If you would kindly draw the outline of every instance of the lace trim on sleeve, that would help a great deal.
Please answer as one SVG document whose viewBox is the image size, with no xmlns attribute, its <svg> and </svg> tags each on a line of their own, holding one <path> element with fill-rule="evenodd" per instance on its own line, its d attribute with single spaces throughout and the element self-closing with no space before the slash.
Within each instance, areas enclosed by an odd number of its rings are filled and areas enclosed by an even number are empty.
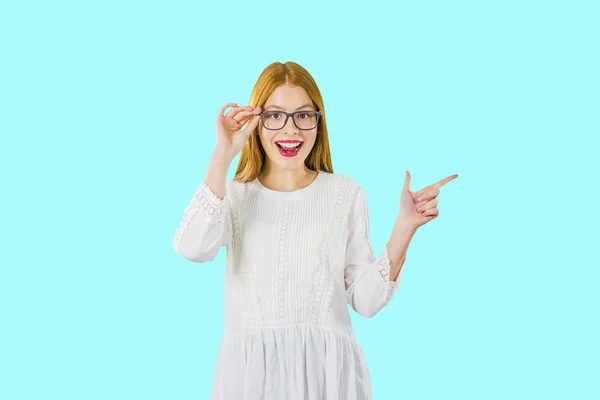
<svg viewBox="0 0 600 400">
<path fill-rule="evenodd" d="M 379 273 L 385 282 L 389 282 L 390 262 L 389 255 L 387 250 L 387 246 L 386 245 L 382 254 L 377 263 L 377 269 Z"/>
<path fill-rule="evenodd" d="M 194 194 L 192 201 L 195 205 L 200 206 L 203 210 L 206 216 L 210 218 L 220 217 L 224 215 L 224 200 L 227 195 L 227 192 L 223 199 L 219 198 L 206 183 L 205 181 L 202 181 L 200 185 Z"/>
<path fill-rule="evenodd" d="M 391 270 L 389 255 L 388 250 L 386 245 L 383 251 L 377 262 L 376 267 L 379 274 L 385 283 L 386 284 L 385 291 L 385 295 L 388 301 L 391 299 L 398 289 L 400 284 L 400 274 L 395 281 L 390 281 L 390 268 Z"/>
</svg>

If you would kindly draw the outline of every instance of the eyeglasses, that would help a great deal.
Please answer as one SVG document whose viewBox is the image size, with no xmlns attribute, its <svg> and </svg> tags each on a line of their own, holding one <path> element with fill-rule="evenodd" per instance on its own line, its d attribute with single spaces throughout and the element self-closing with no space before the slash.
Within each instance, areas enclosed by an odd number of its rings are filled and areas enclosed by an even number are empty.
<svg viewBox="0 0 600 400">
<path fill-rule="evenodd" d="M 298 111 L 290 113 L 283 111 L 265 110 L 259 114 L 261 118 L 264 128 L 271 130 L 278 130 L 283 128 L 287 123 L 289 117 L 291 116 L 296 127 L 301 130 L 309 130 L 314 129 L 317 125 L 322 112 L 318 111 L 309 110 L 303 111 Z"/>
</svg>

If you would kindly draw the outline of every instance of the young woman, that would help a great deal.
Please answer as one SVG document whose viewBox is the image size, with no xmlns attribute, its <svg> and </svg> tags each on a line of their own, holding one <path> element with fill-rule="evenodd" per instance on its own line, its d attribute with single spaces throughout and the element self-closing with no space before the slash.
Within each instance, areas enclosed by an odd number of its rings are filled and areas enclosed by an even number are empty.
<svg viewBox="0 0 600 400">
<path fill-rule="evenodd" d="M 364 317 L 372 317 L 386 305 L 398 289 L 400 273 L 409 243 L 418 228 L 438 215 L 436 198 L 442 185 L 457 176 L 449 177 L 416 193 L 409 191 L 410 176 L 407 172 L 398 216 L 390 239 L 382 253 L 376 258 L 371 248 L 367 196 L 361 186 L 345 175 L 333 173 L 323 99 L 313 77 L 297 63 L 272 63 L 262 72 L 251 94 L 249 107 L 228 102 L 217 114 L 217 139 L 207 172 L 187 207 L 173 241 L 173 248 L 188 260 L 201 263 L 213 260 L 221 246 L 226 247 L 227 257 L 225 280 L 225 328 L 217 362 L 211 399 L 252 399 L 365 400 L 371 398 L 370 376 L 363 353 L 354 336 L 347 304 Z M 226 175 L 233 158 L 241 151 L 235 178 L 227 182 Z"/>
</svg>

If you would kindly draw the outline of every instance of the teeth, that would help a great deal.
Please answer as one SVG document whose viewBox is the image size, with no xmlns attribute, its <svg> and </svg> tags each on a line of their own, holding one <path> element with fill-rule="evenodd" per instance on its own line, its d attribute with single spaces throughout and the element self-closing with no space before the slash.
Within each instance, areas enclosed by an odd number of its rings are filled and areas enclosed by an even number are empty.
<svg viewBox="0 0 600 400">
<path fill-rule="evenodd" d="M 276 142 L 281 146 L 287 148 L 294 148 L 298 147 L 301 143 L 302 142 L 290 143 L 286 143 Z"/>
</svg>

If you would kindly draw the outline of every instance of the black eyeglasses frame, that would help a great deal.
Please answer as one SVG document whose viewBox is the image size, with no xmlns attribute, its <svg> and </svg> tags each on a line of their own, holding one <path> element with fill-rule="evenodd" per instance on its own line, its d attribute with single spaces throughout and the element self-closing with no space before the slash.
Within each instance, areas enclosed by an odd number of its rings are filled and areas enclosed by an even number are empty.
<svg viewBox="0 0 600 400">
<path fill-rule="evenodd" d="M 311 110 L 300 110 L 293 112 L 289 113 L 282 110 L 263 110 L 259 115 L 261 119 L 262 126 L 266 129 L 271 130 L 276 130 L 283 129 L 286 125 L 291 116 L 294 124 L 299 130 L 310 130 L 315 129 L 318 125 L 322 114 L 321 111 Z M 286 114 L 286 118 L 281 128 L 275 129 L 267 128 L 264 123 L 264 114 L 268 112 L 277 112 Z M 314 127 L 306 129 L 305 128 L 301 128 L 297 125 L 295 120 L 294 115 L 300 113 L 305 113 L 307 112 L 316 113 L 317 117 L 316 125 Z"/>
</svg>

